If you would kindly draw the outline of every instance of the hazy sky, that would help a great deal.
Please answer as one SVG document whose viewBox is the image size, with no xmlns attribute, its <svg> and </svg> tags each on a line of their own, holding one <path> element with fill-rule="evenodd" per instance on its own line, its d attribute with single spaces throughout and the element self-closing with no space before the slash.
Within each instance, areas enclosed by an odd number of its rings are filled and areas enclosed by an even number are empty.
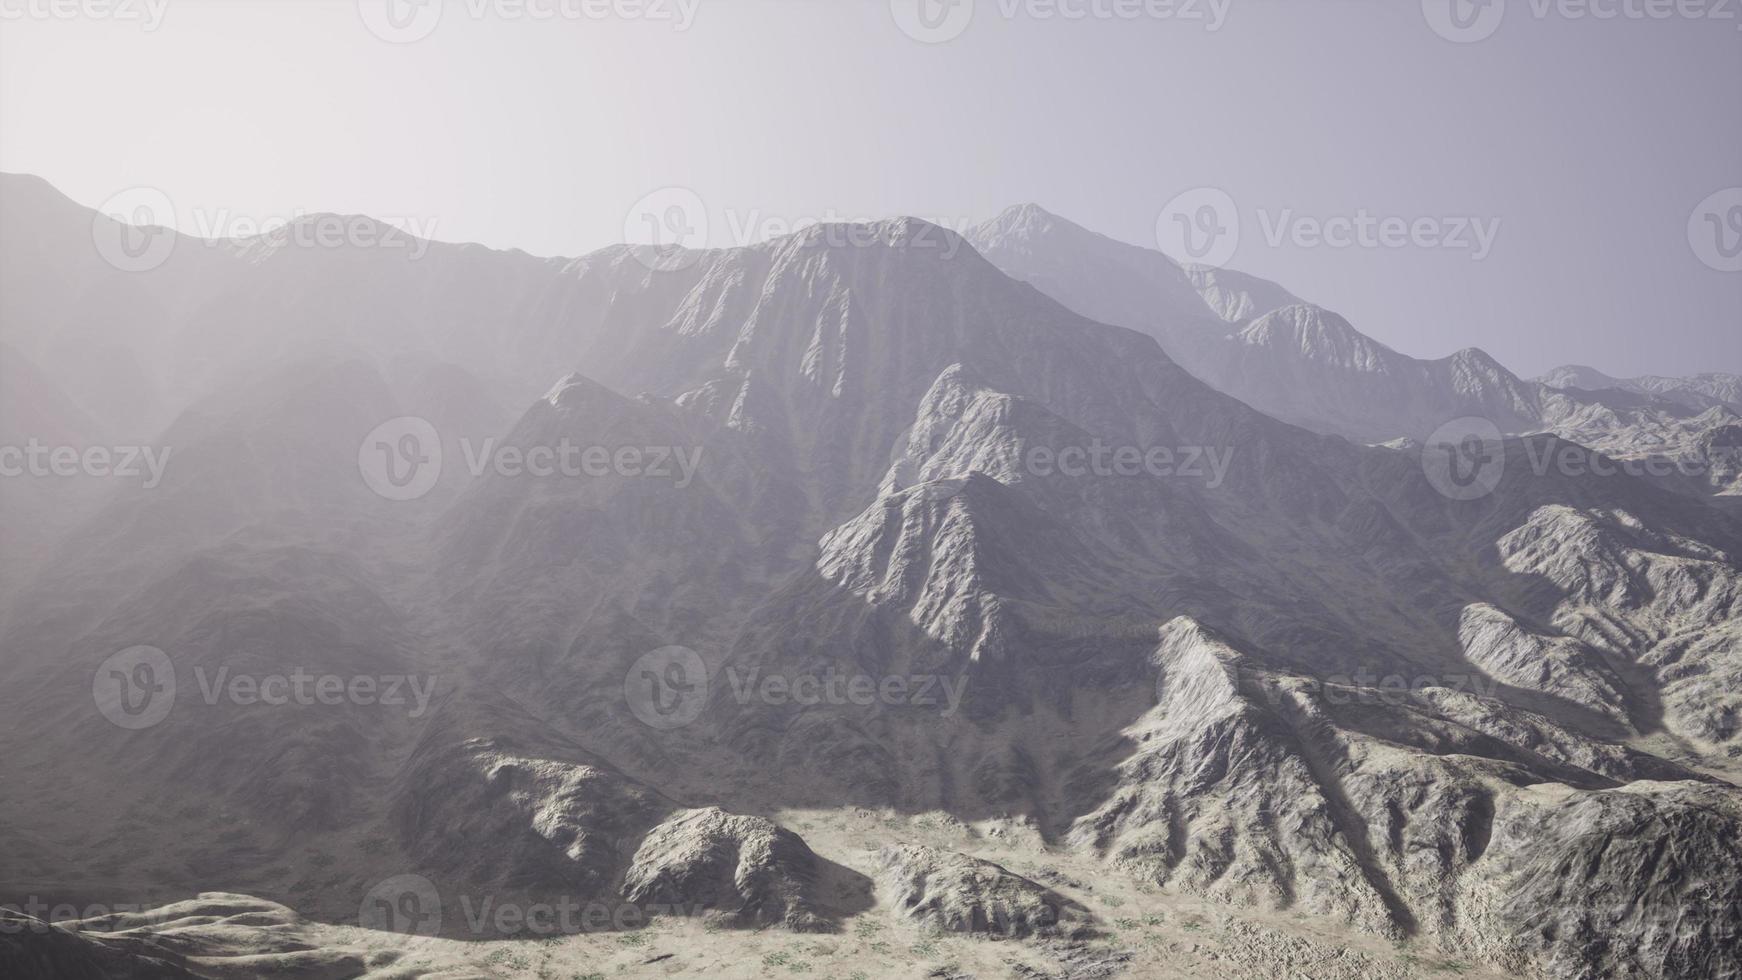
<svg viewBox="0 0 1742 980">
<path fill-rule="evenodd" d="M 960 0 L 921 19 L 913 0 L 453 0 L 436 21 L 405 20 L 400 42 L 377 0 L 154 0 L 0 0 L 0 170 L 37 173 L 89 206 L 135 184 L 162 188 L 186 231 L 230 232 L 301 211 L 367 212 L 438 237 L 567 256 L 621 240 L 638 200 L 661 187 L 688 187 L 704 203 L 712 244 L 737 244 L 806 220 L 913 214 L 959 226 L 1028 200 L 1123 240 L 1156 245 L 1158 217 L 1179 194 L 1208 186 L 1225 191 L 1238 213 L 1240 244 L 1229 265 L 1275 279 L 1406 353 L 1430 357 L 1480 345 L 1524 375 L 1574 360 L 1620 375 L 1742 369 L 1742 272 L 1722 271 L 1742 233 L 1742 198 L 1707 199 L 1742 184 L 1742 5 L 1731 1 L 1706 18 L 1644 19 L 1644 0 L 1593 0 L 1609 19 L 1539 0 L 1499 0 L 1475 21 L 1449 19 L 1438 0 Z M 1418 228 L 1417 241 L 1331 247 L 1315 240 L 1315 223 L 1364 215 Z"/>
</svg>

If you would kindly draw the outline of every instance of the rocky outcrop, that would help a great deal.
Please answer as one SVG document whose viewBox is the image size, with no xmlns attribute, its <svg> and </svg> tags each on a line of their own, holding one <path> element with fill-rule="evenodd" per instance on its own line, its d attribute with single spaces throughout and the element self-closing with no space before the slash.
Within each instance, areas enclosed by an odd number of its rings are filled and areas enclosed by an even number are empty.
<svg viewBox="0 0 1742 980">
<path fill-rule="evenodd" d="M 1167 625 L 1157 652 L 1159 702 L 1127 732 L 1139 749 L 1119 766 L 1119 786 L 1107 801 L 1073 825 L 1068 841 L 1151 881 L 1247 907 L 1300 909 L 1384 933 L 1401 933 L 1407 916 L 1374 866 L 1356 816 L 1336 793 L 1337 782 L 1278 713 L 1242 693 L 1241 655 L 1199 624 L 1183 618 Z"/>
<path fill-rule="evenodd" d="M 610 896 L 625 870 L 625 858 L 641 835 L 675 805 L 577 746 L 568 743 L 499 700 L 447 703 L 391 789 L 393 822 L 403 847 L 419 866 L 440 873 L 443 880 L 470 886 L 544 890 L 588 901 Z M 453 841 L 490 841 L 489 847 L 453 847 Z"/>
<path fill-rule="evenodd" d="M 778 925 L 797 931 L 821 931 L 829 926 L 815 904 L 814 892 L 819 874 L 818 859 L 799 836 L 765 818 L 729 814 L 715 807 L 675 812 L 646 835 L 635 852 L 623 886 L 624 897 L 637 904 L 678 905 L 711 910 L 713 919 L 738 928 Z"/>
<path fill-rule="evenodd" d="M 1086 909 L 1042 885 L 989 861 L 921 845 L 898 845 L 884 848 L 878 855 L 877 891 L 880 897 L 898 915 L 928 929 L 996 938 L 1025 938 L 1033 936 L 1078 936 L 1088 933 L 1091 919 Z"/>
<path fill-rule="evenodd" d="M 1576 980 L 1682 978 L 1734 979 L 1742 976 L 1742 806 L 1732 789 L 1684 783 L 1636 783 L 1610 791 L 1583 792 L 1545 785 L 1514 794 L 1497 813 L 1485 876 L 1466 884 L 1487 912 L 1477 918 L 1487 935 L 1500 936 L 1544 962 L 1552 975 Z"/>
<path fill-rule="evenodd" d="M 206 892 L 192 899 L 152 909 L 108 913 L 92 918 L 51 922 L 23 913 L 0 909 L 0 974 L 11 980 L 197 980 L 214 977 L 270 976 L 301 980 L 335 980 L 389 969 L 401 954 L 394 951 L 369 951 L 329 945 L 306 932 L 302 918 L 283 905 L 247 896 Z"/>
<path fill-rule="evenodd" d="M 1531 632 L 1505 612 L 1484 602 L 1466 607 L 1459 623 L 1460 641 L 1469 660 L 1491 678 L 1515 686 L 1553 695 L 1619 720 L 1624 717 L 1626 704 L 1618 681 L 1596 653 L 1580 641 L 1567 637 L 1547 636 Z"/>
<path fill-rule="evenodd" d="M 1633 514 L 1620 509 L 1584 510 L 1553 504 L 1532 511 L 1528 521 L 1499 540 L 1499 551 L 1507 569 L 1548 585 L 1538 600 L 1549 612 L 1556 627 L 1619 663 L 1632 663 L 1651 680 L 1643 727 L 1662 724 L 1676 735 L 1711 746 L 1733 758 L 1742 756 L 1742 623 L 1742 574 L 1733 555 L 1684 535 L 1653 530 Z"/>
</svg>

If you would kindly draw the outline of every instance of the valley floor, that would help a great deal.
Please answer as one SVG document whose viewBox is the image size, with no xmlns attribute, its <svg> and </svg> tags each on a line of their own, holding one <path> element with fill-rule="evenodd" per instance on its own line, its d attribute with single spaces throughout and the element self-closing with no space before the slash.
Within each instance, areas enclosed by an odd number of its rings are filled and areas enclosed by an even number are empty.
<svg viewBox="0 0 1742 980">
<path fill-rule="evenodd" d="M 189 944 L 189 963 L 201 977 L 230 978 L 261 976 L 338 978 L 360 976 L 371 980 L 529 978 L 560 980 L 653 977 L 738 978 L 794 977 L 803 980 L 881 980 L 885 978 L 1019 978 L 1023 980 L 1090 980 L 1122 978 L 1169 980 L 1409 980 L 1443 977 L 1495 980 L 1510 976 L 1449 957 L 1420 942 L 1392 944 L 1370 936 L 1336 933 L 1308 920 L 1254 909 L 1235 909 L 1145 885 L 1082 856 L 1047 849 L 1028 828 L 991 824 L 968 826 L 946 815 L 832 811 L 787 811 L 772 816 L 805 836 L 819 856 L 870 877 L 876 874 L 876 854 L 887 844 L 921 844 L 969 853 L 1046 884 L 1094 915 L 1093 935 L 1076 939 L 999 940 L 925 931 L 878 903 L 843 921 L 839 933 L 722 929 L 698 916 L 653 916 L 643 927 L 553 934 L 527 926 L 528 938 L 478 941 L 399 934 L 347 924 L 335 909 L 304 917 L 238 897 L 207 895 L 179 917 L 152 927 L 157 935 Z M 480 903 L 448 918 L 495 915 Z"/>
</svg>

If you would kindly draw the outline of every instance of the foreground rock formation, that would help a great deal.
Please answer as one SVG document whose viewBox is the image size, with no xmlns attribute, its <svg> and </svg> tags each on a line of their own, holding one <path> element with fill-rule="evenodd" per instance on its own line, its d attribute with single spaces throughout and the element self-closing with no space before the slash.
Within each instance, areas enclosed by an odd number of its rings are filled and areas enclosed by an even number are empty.
<svg viewBox="0 0 1742 980">
<path fill-rule="evenodd" d="M 1082 933 L 1088 929 L 1088 912 L 1045 887 L 990 862 L 922 846 L 891 846 L 880 852 L 878 892 L 901 915 L 929 929 L 986 935 L 997 938 L 1021 938 Z"/>
</svg>

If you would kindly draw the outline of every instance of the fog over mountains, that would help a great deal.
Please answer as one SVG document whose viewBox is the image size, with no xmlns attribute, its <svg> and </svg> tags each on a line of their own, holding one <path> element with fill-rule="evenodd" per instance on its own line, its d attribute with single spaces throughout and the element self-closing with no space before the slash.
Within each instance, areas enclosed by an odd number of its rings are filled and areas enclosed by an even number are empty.
<svg viewBox="0 0 1742 980">
<path fill-rule="evenodd" d="M 1193 375 L 1275 417 L 1318 431 L 1366 442 L 1426 438 L 1450 419 L 1479 415 L 1510 435 L 1550 432 L 1621 458 L 1664 460 L 1677 475 L 1703 474 L 1714 490 L 1734 485 L 1733 448 L 1742 443 L 1742 377 L 1718 372 L 1686 379 L 1645 377 L 1623 382 L 1587 368 L 1565 367 L 1533 381 L 1519 378 L 1481 350 L 1468 348 L 1436 360 L 1421 360 L 1394 351 L 1360 332 L 1339 315 L 1297 298 L 1276 284 L 1226 271 L 1183 266 L 1159 252 L 1107 239 L 1030 204 L 1010 209 L 968 235 L 976 248 L 1009 276 L 1032 283 L 1083 315 L 1150 334 Z"/>
<path fill-rule="evenodd" d="M 0 195 L 0 446 L 45 448 L 1 482 L 0 708 L 16 733 L 0 763 L 0 973 L 73 977 L 757 975 L 1499 977 L 1742 977 L 1742 384 L 1735 375 L 1620 380 L 1577 366 L 1524 380 L 1475 348 L 1427 361 L 1391 350 L 1292 290 L 1230 270 L 1189 267 L 1022 204 L 962 236 L 911 218 L 813 228 L 749 247 L 700 251 L 619 245 L 571 260 L 412 240 L 360 217 L 302 218 L 374 229 L 370 246 L 312 244 L 292 226 L 254 240 L 214 242 L 120 228 L 33 177 L 4 176 Z M 577 928 L 529 929 L 524 911 L 575 906 L 601 916 Z M 150 270 L 118 269 L 93 241 L 160 249 Z M 51 447 L 80 449 L 79 473 L 55 475 Z"/>
</svg>

